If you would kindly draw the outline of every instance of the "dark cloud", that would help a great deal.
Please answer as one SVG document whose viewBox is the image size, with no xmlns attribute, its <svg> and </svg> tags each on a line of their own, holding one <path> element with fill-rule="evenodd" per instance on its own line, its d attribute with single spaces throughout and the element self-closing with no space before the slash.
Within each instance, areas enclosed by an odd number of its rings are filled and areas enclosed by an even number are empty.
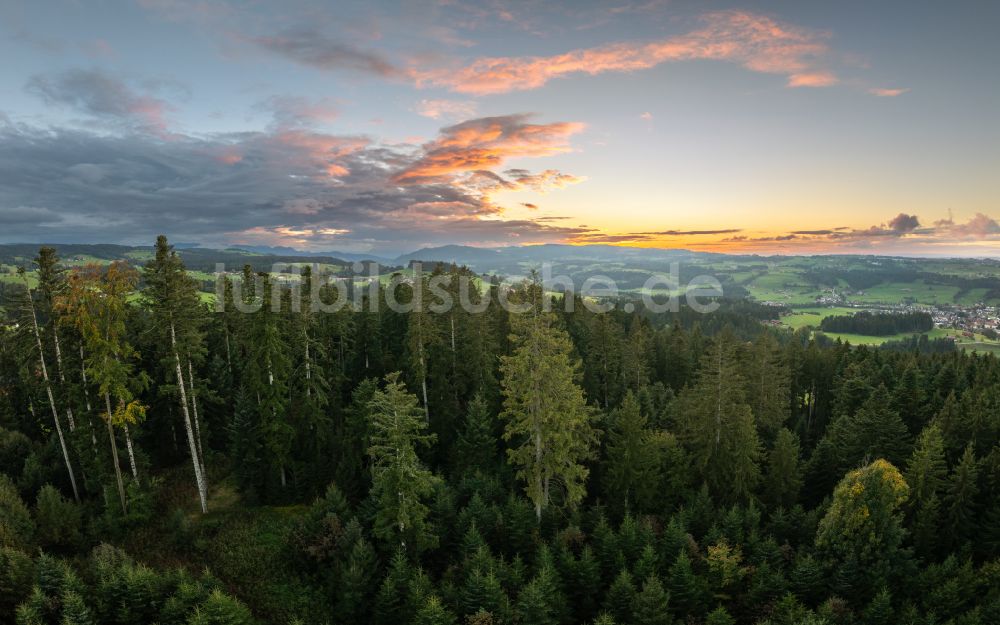
<svg viewBox="0 0 1000 625">
<path fill-rule="evenodd" d="M 173 135 L 168 142 L 146 132 L 99 133 L 76 129 L 46 129 L 0 123 L 0 213 L 4 227 L 0 235 L 6 241 L 148 242 L 158 233 L 207 244 L 258 242 L 326 249 L 350 245 L 389 250 L 455 242 L 480 243 L 521 243 L 560 240 L 591 230 L 533 220 L 504 220 L 500 209 L 476 193 L 445 181 L 401 186 L 391 181 L 391 172 L 404 169 L 421 156 L 410 148 L 379 145 L 364 137 L 332 135 L 306 129 L 285 129 L 195 137 Z"/>
<path fill-rule="evenodd" d="M 380 55 L 328 37 L 319 31 L 307 28 L 301 28 L 284 32 L 277 35 L 252 37 L 251 41 L 261 48 L 298 63 L 325 70 L 335 70 L 346 69 L 388 77 L 401 75 L 401 71 L 385 58 Z"/>
<path fill-rule="evenodd" d="M 55 75 L 36 75 L 29 79 L 25 87 L 28 92 L 39 97 L 48 104 L 66 107 L 101 120 L 112 126 L 125 127 L 163 132 L 166 128 L 165 115 L 170 106 L 165 101 L 148 94 L 138 93 L 121 80 L 96 69 L 71 69 Z"/>
<path fill-rule="evenodd" d="M 889 221 L 888 226 L 890 230 L 900 233 L 907 233 L 912 231 L 921 226 L 916 215 L 908 215 L 904 213 L 900 213 L 895 217 Z"/>
</svg>

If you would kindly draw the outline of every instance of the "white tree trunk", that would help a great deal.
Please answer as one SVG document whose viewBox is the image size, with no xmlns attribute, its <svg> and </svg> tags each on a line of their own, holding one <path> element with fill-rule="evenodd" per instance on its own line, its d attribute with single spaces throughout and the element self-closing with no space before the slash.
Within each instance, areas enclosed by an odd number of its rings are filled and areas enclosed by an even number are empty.
<svg viewBox="0 0 1000 625">
<path fill-rule="evenodd" d="M 66 391 L 66 384 L 63 366 L 62 362 L 60 344 L 58 334 L 58 329 L 53 322 L 53 331 L 54 345 L 56 360 L 57 371 L 60 383 L 65 394 Z M 70 432 L 74 432 L 76 427 L 72 408 L 67 400 L 66 411 Z"/>
<path fill-rule="evenodd" d="M 186 395 L 183 373 L 179 356 L 177 349 L 175 327 L 171 320 L 170 328 L 171 345 L 175 363 L 175 371 L 177 378 L 177 384 L 180 394 L 180 403 L 185 423 L 185 427 L 197 485 L 202 513 L 207 513 L 207 486 L 200 462 Z"/>
<path fill-rule="evenodd" d="M 116 442 L 113 427 L 111 420 L 112 410 L 109 392 L 104 394 L 107 413 L 107 417 L 106 421 L 112 453 L 113 464 L 116 477 L 118 491 L 123 514 L 127 512 L 125 492 L 120 468 Z"/>
<path fill-rule="evenodd" d="M 85 401 L 85 407 L 87 414 L 87 419 L 90 430 L 93 450 L 96 458 L 98 454 L 97 449 L 97 443 L 96 432 L 92 420 L 90 416 L 91 412 L 91 405 L 89 399 L 88 381 L 86 371 L 83 343 L 81 342 L 79 349 L 81 367 L 82 383 Z"/>
<path fill-rule="evenodd" d="M 125 436 L 131 471 L 134 479 L 137 485 L 140 484 L 138 476 L 137 468 L 132 441 L 127 423 L 122 423 Z"/>
<path fill-rule="evenodd" d="M 193 421 L 199 462 L 201 466 L 202 475 L 206 474 L 203 452 L 202 438 L 200 431 L 200 421 L 194 383 L 193 367 L 190 358 L 187 359 L 188 371 L 188 384 L 193 413 Z"/>
<path fill-rule="evenodd" d="M 33 300 L 32 293 L 25 278 L 25 285 L 32 318 L 33 329 L 37 348 L 39 352 L 39 362 L 55 426 L 70 479 L 75 501 L 79 503 L 80 499 L 73 468 L 69 457 L 68 450 L 58 414 L 51 383 L 48 374 L 44 355 L 44 351 Z"/>
</svg>

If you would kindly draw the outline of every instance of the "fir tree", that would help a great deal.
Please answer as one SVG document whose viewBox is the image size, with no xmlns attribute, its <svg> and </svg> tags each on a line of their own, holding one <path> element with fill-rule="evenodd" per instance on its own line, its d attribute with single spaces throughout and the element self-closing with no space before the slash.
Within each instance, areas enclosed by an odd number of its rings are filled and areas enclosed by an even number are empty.
<svg viewBox="0 0 1000 625">
<path fill-rule="evenodd" d="M 540 284 L 528 284 L 526 297 L 532 310 L 512 320 L 516 329 L 510 340 L 517 346 L 513 355 L 502 357 L 504 408 L 502 416 L 507 422 L 504 438 L 510 443 L 508 458 L 517 467 L 517 477 L 525 482 L 525 491 L 535 507 L 536 516 L 540 522 L 543 509 L 551 502 L 553 487 L 562 486 L 565 503 L 572 506 L 582 500 L 589 471 L 582 461 L 591 458 L 595 432 L 591 425 L 592 415 L 581 390 L 574 381 L 578 365 L 571 357 L 572 345 L 567 335 L 553 326 L 551 314 L 540 312 L 535 304 L 540 298 Z"/>
<path fill-rule="evenodd" d="M 437 479 L 423 464 L 417 454 L 417 447 L 430 444 L 435 437 L 424 433 L 427 426 L 416 397 L 407 391 L 395 373 L 386 376 L 384 389 L 375 392 L 370 402 L 371 434 L 368 454 L 371 459 L 372 493 L 378 506 L 375 524 L 375 534 L 387 541 L 397 540 L 404 549 L 408 541 L 418 550 L 433 545 L 436 539 L 431 535 L 426 521 L 429 508 L 422 502 L 432 493 Z"/>
</svg>

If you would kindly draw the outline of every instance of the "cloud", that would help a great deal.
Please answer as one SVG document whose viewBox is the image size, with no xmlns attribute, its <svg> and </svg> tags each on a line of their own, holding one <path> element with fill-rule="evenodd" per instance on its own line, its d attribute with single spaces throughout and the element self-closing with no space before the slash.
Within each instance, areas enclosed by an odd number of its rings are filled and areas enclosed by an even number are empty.
<svg viewBox="0 0 1000 625">
<path fill-rule="evenodd" d="M 646 43 L 626 42 L 576 50 L 553 56 L 480 58 L 463 67 L 410 70 L 418 86 L 439 86 L 461 93 L 484 95 L 539 88 L 555 78 L 576 74 L 595 75 L 608 72 L 639 71 L 665 63 L 689 60 L 717 60 L 737 63 L 752 71 L 787 75 L 791 86 L 827 86 L 836 82 L 836 75 L 817 66 L 829 51 L 826 41 L 828 35 L 781 23 L 767 17 L 743 11 L 721 11 L 701 16 L 702 27 L 686 34 Z"/>
<path fill-rule="evenodd" d="M 263 49 L 300 64 L 324 70 L 335 70 L 344 69 L 373 74 L 384 77 L 393 77 L 401 75 L 400 70 L 378 53 L 362 49 L 341 41 L 333 39 L 316 30 L 305 28 L 300 28 L 273 35 L 250 37 L 251 42 Z"/>
<path fill-rule="evenodd" d="M 472 101 L 441 99 L 422 99 L 416 105 L 415 110 L 419 115 L 433 119 L 439 119 L 443 118 L 452 119 L 463 119 L 475 116 L 477 107 L 476 103 Z"/>
<path fill-rule="evenodd" d="M 824 71 L 819 72 L 797 73 L 789 76 L 787 85 L 790 87 L 825 87 L 832 86 L 838 83 L 839 79 L 832 73 Z"/>
<path fill-rule="evenodd" d="M 502 165 L 507 159 L 518 157 L 542 157 L 570 151 L 568 138 L 584 129 L 582 124 L 571 122 L 557 122 L 546 124 L 528 124 L 529 114 L 512 115 L 474 119 L 442 129 L 438 138 L 424 145 L 422 156 L 395 175 L 395 180 L 402 184 L 425 183 L 431 181 L 445 181 L 457 173 L 496 168 Z"/>
<path fill-rule="evenodd" d="M 1000 235 L 1000 224 L 994 219 L 982 213 L 976 213 L 969 221 L 963 224 L 957 224 L 952 219 L 942 220 L 935 222 L 936 230 L 953 236 L 973 238 L 987 238 L 996 235 Z"/>
<path fill-rule="evenodd" d="M 71 69 L 55 75 L 36 75 L 27 80 L 26 90 L 51 105 L 63 106 L 97 118 L 112 126 L 153 131 L 161 134 L 166 131 L 165 113 L 170 107 L 166 102 L 150 95 L 138 93 L 122 81 L 96 69 Z"/>
<path fill-rule="evenodd" d="M 739 232 L 743 229 L 718 229 L 714 230 L 669 230 L 633 233 L 639 235 L 662 236 L 690 236 L 709 235 L 726 234 Z"/>
<path fill-rule="evenodd" d="M 503 244 L 558 241 L 593 230 L 539 219 L 509 219 L 486 196 L 448 180 L 400 185 L 391 176 L 412 166 L 424 156 L 411 147 L 380 144 L 367 137 L 333 135 L 306 128 L 271 128 L 256 132 L 222 133 L 199 137 L 176 135 L 169 142 L 147 133 L 110 133 L 68 128 L 37 128 L 26 125 L 0 125 L 0 237 L 7 241 L 20 241 L 149 243 L 158 233 L 210 245 L 253 242 L 322 249 L 350 246 L 389 251 L 449 243 Z"/>
<path fill-rule="evenodd" d="M 554 169 L 547 169 L 536 174 L 524 169 L 509 169 L 504 172 L 516 186 L 516 188 L 528 188 L 539 193 L 546 193 L 552 189 L 558 189 L 582 182 L 584 178 L 561 172 Z"/>
<path fill-rule="evenodd" d="M 895 97 L 911 91 L 909 88 L 872 88 L 868 91 L 873 95 L 880 97 Z"/>
<path fill-rule="evenodd" d="M 639 115 L 640 118 L 644 120 L 649 121 L 653 119 L 653 117 L 652 113 L 648 112 L 644 112 Z"/>
<path fill-rule="evenodd" d="M 320 124 L 326 124 L 335 120 L 339 114 L 338 107 L 332 98 L 325 97 L 313 100 L 304 97 L 290 96 L 273 96 L 259 103 L 256 108 L 271 113 L 274 125 L 281 128 L 310 127 Z"/>
<path fill-rule="evenodd" d="M 917 215 L 908 215 L 904 213 L 899 213 L 898 215 L 889 221 L 888 226 L 893 232 L 902 233 L 907 233 L 912 231 L 919 227 L 920 225 Z"/>
</svg>

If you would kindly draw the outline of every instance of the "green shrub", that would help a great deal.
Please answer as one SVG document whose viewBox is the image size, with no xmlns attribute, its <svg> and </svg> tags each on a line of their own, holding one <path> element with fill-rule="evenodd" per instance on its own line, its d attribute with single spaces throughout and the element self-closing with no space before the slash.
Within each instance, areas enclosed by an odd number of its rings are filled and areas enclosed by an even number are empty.
<svg viewBox="0 0 1000 625">
<path fill-rule="evenodd" d="M 35 507 L 36 537 L 39 545 L 46 549 L 57 548 L 70 548 L 80 543 L 81 512 L 78 506 L 65 498 L 52 486 L 47 484 L 38 492 Z"/>
</svg>

